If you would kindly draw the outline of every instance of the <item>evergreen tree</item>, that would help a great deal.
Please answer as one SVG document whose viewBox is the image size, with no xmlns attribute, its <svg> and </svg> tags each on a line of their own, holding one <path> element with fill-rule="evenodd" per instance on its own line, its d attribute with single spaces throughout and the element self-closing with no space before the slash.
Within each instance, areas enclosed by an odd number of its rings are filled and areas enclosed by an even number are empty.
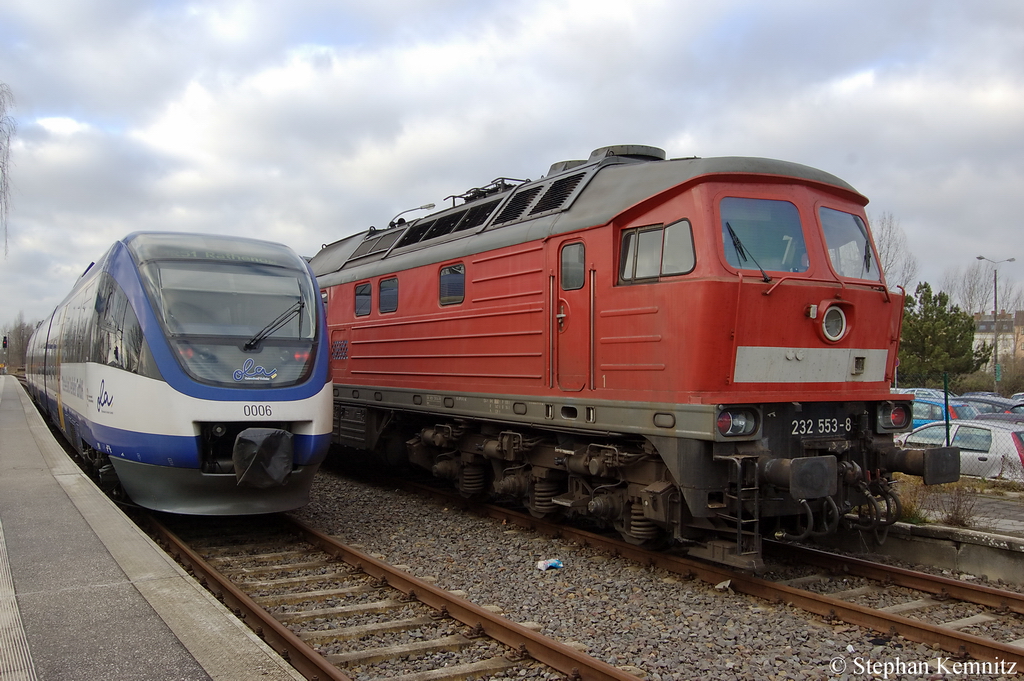
<svg viewBox="0 0 1024 681">
<path fill-rule="evenodd" d="M 911 380 L 922 384 L 930 378 L 936 380 L 945 371 L 952 377 L 975 372 L 991 358 L 992 348 L 987 343 L 976 349 L 974 345 L 975 322 L 972 316 L 951 303 L 947 293 L 940 291 L 936 295 L 926 281 L 917 286 L 914 296 L 906 297 L 899 355 L 901 383 Z"/>
</svg>

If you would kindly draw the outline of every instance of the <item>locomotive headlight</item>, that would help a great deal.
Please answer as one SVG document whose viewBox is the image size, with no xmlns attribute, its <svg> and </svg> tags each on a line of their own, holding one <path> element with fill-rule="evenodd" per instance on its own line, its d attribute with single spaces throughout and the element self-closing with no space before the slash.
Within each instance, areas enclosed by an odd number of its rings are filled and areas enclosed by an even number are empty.
<svg viewBox="0 0 1024 681">
<path fill-rule="evenodd" d="M 756 414 L 752 409 L 738 408 L 729 408 L 720 412 L 717 418 L 717 427 L 720 434 L 727 437 L 745 436 L 753 434 L 757 429 L 758 424 Z"/>
<path fill-rule="evenodd" d="M 898 431 L 907 430 L 911 424 L 911 420 L 909 403 L 899 402 L 884 402 L 878 406 L 878 430 L 883 432 L 890 431 Z"/>
<path fill-rule="evenodd" d="M 828 308 L 823 315 L 822 324 L 822 330 L 825 337 L 830 341 L 836 342 L 842 339 L 846 333 L 847 329 L 847 320 L 845 312 L 838 306 L 833 305 Z"/>
</svg>

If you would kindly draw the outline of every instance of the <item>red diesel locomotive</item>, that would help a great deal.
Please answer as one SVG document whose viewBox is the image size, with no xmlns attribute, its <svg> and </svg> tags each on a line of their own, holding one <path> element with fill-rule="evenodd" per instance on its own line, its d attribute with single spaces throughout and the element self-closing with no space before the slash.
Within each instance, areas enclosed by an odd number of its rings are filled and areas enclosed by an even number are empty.
<svg viewBox="0 0 1024 681">
<path fill-rule="evenodd" d="M 464 495 L 516 498 L 535 515 L 585 515 L 613 527 L 630 542 L 652 545 L 675 538 L 693 554 L 746 567 L 759 567 L 761 533 L 798 538 L 833 532 L 844 523 L 869 530 L 895 522 L 900 504 L 889 483 L 896 470 L 922 476 L 929 485 L 959 478 L 957 449 L 903 450 L 893 445 L 893 434 L 910 429 L 910 396 L 891 395 L 904 295 L 887 290 L 867 228 L 864 197 L 836 176 L 806 166 L 764 158 L 666 158 L 661 149 L 627 144 L 596 150 L 587 161 L 560 161 L 539 181 L 500 179 L 452 198 L 453 206 L 416 220 L 363 232 L 326 246 L 310 261 L 327 302 L 335 402 L 335 442 L 393 464 L 409 462 L 453 481 Z"/>
</svg>

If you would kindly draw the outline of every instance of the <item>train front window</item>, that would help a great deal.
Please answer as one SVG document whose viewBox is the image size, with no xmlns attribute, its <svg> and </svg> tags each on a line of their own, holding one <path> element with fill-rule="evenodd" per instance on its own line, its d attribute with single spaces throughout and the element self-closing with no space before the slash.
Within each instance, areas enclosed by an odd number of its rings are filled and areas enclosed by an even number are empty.
<svg viewBox="0 0 1024 681">
<path fill-rule="evenodd" d="M 723 249 L 727 262 L 736 269 L 784 272 L 805 272 L 808 268 L 808 258 L 799 213 L 795 205 L 788 201 L 731 197 L 725 197 L 720 204 L 720 211 Z"/>
<path fill-rule="evenodd" d="M 150 235 L 144 235 L 130 245 L 137 259 L 149 257 L 138 265 L 151 301 L 181 367 L 196 380 L 213 385 L 260 388 L 279 387 L 293 384 L 308 376 L 313 364 L 318 320 L 317 290 L 301 259 L 284 246 L 218 237 L 187 236 L 203 248 L 183 249 L 166 236 L 155 242 Z"/>
<path fill-rule="evenodd" d="M 819 214 L 830 260 L 834 270 L 839 276 L 876 281 L 880 280 L 880 269 L 872 251 L 865 224 L 858 216 L 830 208 L 820 207 Z"/>
</svg>

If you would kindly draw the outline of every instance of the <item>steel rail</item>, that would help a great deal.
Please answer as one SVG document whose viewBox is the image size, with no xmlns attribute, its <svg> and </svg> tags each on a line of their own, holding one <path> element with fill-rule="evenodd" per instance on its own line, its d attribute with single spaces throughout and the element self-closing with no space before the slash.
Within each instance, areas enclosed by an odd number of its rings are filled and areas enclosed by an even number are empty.
<svg viewBox="0 0 1024 681">
<path fill-rule="evenodd" d="M 612 538 L 568 526 L 548 522 L 517 511 L 471 501 L 429 486 L 405 481 L 389 481 L 389 483 L 428 494 L 483 516 L 500 520 L 551 536 L 569 540 L 647 565 L 714 584 L 729 582 L 729 589 L 776 603 L 784 603 L 825 617 L 834 618 L 888 635 L 898 635 L 915 642 L 934 645 L 953 655 L 969 655 L 979 660 L 1013 662 L 1024 668 L 1024 648 L 1018 647 L 859 605 L 759 578 L 749 574 L 667 553 L 647 550 L 626 543 L 617 538 Z"/>
<path fill-rule="evenodd" d="M 636 676 L 531 630 L 504 617 L 495 614 L 467 600 L 394 568 L 386 563 L 345 545 L 330 536 L 294 519 L 290 519 L 304 534 L 306 540 L 318 546 L 324 551 L 380 580 L 386 580 L 388 585 L 412 596 L 424 604 L 447 613 L 451 617 L 515 650 L 549 666 L 573 679 L 584 681 L 636 681 Z"/>
<path fill-rule="evenodd" d="M 1024 615 L 1024 594 L 999 589 L 979 584 L 974 584 L 936 575 L 930 575 L 894 566 L 884 565 L 861 559 L 838 555 L 809 547 L 765 540 L 764 545 L 772 554 L 795 556 L 800 562 L 843 573 L 879 581 L 889 585 L 895 585 L 981 605 L 1001 611 L 1009 611 Z"/>
<path fill-rule="evenodd" d="M 149 514 L 145 514 L 145 520 L 150 530 L 166 543 L 166 550 L 177 560 L 185 565 L 196 579 L 288 662 L 309 680 L 353 681 L 339 669 L 332 664 L 238 588 L 194 551 L 178 536 Z"/>
<path fill-rule="evenodd" d="M 635 676 L 522 626 L 429 583 L 409 575 L 293 518 L 282 516 L 284 520 L 293 525 L 305 540 L 333 557 L 398 590 L 470 627 L 474 634 L 486 635 L 508 646 L 520 655 L 539 661 L 578 681 L 637 681 Z M 352 681 L 348 677 L 236 587 L 171 531 L 150 516 L 146 518 L 152 530 L 170 546 L 169 552 L 193 571 L 197 580 L 209 589 L 301 673 L 311 679 L 330 679 L 338 681 Z"/>
</svg>

